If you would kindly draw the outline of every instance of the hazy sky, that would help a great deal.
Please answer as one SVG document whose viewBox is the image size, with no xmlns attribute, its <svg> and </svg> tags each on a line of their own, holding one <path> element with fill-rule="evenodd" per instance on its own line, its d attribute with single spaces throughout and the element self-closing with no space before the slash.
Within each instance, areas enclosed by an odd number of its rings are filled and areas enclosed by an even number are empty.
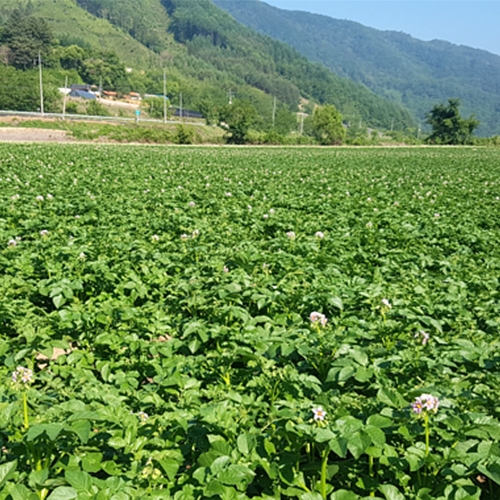
<svg viewBox="0 0 500 500">
<path fill-rule="evenodd" d="M 340 19 L 349 19 L 378 29 L 402 31 L 422 40 L 439 39 L 486 50 L 500 55 L 500 0 L 433 0 L 328 0 L 262 0 L 267 3 L 283 9 L 309 11 Z"/>
</svg>

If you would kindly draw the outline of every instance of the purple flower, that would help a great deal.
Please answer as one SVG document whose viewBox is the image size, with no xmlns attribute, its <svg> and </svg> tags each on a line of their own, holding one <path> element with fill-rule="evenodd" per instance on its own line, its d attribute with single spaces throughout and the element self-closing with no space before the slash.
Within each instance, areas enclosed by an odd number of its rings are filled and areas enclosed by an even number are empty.
<svg viewBox="0 0 500 500">
<path fill-rule="evenodd" d="M 310 314 L 310 321 L 314 324 L 318 324 L 316 323 L 322 324 L 320 325 L 324 327 L 327 324 L 328 320 L 324 314 L 315 311 Z"/>
<path fill-rule="evenodd" d="M 416 398 L 414 402 L 411 406 L 414 413 L 418 415 L 422 414 L 424 412 L 430 412 L 437 413 L 440 403 L 438 398 L 433 396 L 429 394 L 422 394 L 421 396 Z"/>
<path fill-rule="evenodd" d="M 17 384 L 18 383 L 28 384 L 28 383 L 32 382 L 33 377 L 33 373 L 30 369 L 20 366 L 18 366 L 14 372 L 12 374 L 12 382 Z"/>
<path fill-rule="evenodd" d="M 416 333 L 414 337 L 417 338 L 422 337 L 422 345 L 426 345 L 430 338 L 430 335 L 424 331 L 422 330 L 420 330 L 420 331 Z"/>
</svg>

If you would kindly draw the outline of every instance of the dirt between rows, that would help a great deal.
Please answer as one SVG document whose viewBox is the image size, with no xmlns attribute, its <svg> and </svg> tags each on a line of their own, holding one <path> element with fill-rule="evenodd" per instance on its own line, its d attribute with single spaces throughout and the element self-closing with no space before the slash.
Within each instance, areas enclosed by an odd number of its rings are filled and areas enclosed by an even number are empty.
<svg viewBox="0 0 500 500">
<path fill-rule="evenodd" d="M 68 136 L 66 131 L 62 130 L 41 129 L 33 128 L 0 127 L 0 142 L 74 142 L 75 140 L 70 136 Z"/>
</svg>

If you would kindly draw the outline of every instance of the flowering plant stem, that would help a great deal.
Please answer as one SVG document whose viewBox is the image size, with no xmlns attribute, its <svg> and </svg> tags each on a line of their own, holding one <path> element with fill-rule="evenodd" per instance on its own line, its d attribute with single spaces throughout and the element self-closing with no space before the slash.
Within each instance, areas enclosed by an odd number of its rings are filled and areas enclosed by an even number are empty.
<svg viewBox="0 0 500 500">
<path fill-rule="evenodd" d="M 429 416 L 427 412 L 425 412 L 424 415 L 425 438 L 425 444 L 426 448 L 425 453 L 426 458 L 429 454 L 430 448 L 429 443 L 430 439 L 429 422 Z"/>
<path fill-rule="evenodd" d="M 327 478 L 327 471 L 328 457 L 329 451 L 326 447 L 322 453 L 321 476 L 320 491 L 322 498 L 326 500 L 327 496 L 327 486 L 326 482 Z"/>
<path fill-rule="evenodd" d="M 28 402 L 27 404 L 27 395 L 26 391 L 23 391 L 23 407 L 24 423 L 24 427 L 27 431 L 29 427 Z"/>
</svg>

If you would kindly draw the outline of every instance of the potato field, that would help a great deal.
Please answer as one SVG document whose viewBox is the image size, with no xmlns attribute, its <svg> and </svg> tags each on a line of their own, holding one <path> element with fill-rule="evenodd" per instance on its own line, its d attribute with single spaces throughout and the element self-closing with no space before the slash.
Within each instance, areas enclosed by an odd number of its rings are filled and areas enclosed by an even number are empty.
<svg viewBox="0 0 500 500">
<path fill-rule="evenodd" d="M 500 484 L 500 148 L 236 148 L 2 144 L 0 152 L 0 500 L 256 499 L 341 500 L 499 500 Z"/>
</svg>

